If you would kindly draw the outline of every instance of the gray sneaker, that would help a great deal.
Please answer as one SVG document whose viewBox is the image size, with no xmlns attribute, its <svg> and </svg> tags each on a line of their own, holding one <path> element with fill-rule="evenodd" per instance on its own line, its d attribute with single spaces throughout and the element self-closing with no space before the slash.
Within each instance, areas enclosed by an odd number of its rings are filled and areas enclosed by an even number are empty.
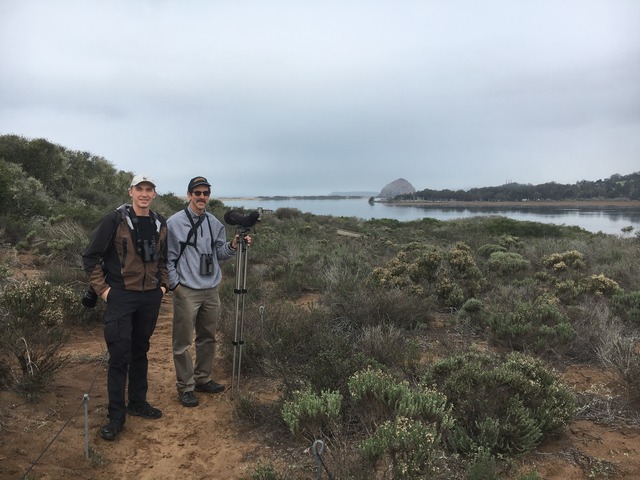
<svg viewBox="0 0 640 480">
<path fill-rule="evenodd" d="M 179 392 L 178 395 L 179 399 L 183 406 L 188 407 L 195 407 L 199 404 L 197 399 L 193 391 L 186 391 L 182 392 Z"/>
</svg>

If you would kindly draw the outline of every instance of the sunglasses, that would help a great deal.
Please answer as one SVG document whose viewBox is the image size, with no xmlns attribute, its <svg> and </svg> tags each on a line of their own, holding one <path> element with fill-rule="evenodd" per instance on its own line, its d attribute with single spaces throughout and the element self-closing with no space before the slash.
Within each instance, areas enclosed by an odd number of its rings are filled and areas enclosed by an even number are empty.
<svg viewBox="0 0 640 480">
<path fill-rule="evenodd" d="M 209 191 L 193 191 L 192 194 L 198 197 L 202 195 L 206 197 L 210 196 L 211 192 Z"/>
</svg>

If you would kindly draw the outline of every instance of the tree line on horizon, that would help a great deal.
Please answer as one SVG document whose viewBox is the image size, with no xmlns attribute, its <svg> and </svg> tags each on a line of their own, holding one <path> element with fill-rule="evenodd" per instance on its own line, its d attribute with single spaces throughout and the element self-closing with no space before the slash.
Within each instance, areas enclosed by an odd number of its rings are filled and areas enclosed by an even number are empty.
<svg viewBox="0 0 640 480">
<path fill-rule="evenodd" d="M 128 200 L 126 192 L 132 172 L 116 169 L 112 162 L 100 156 L 87 152 L 75 151 L 42 138 L 30 139 L 14 134 L 0 135 L 0 216 L 37 217 L 49 218 L 54 211 L 60 214 L 60 206 L 65 216 L 85 225 L 92 225 L 108 210 Z M 400 200 L 453 201 L 514 201 L 618 199 L 623 200 L 640 200 L 640 171 L 626 175 L 615 174 L 606 179 L 593 181 L 583 180 L 573 184 L 563 184 L 552 182 L 537 185 L 510 183 L 499 186 L 475 188 L 468 190 L 441 190 L 423 189 L 412 194 L 395 197 Z M 161 213 L 168 214 L 181 207 L 183 200 L 170 192 L 159 196 L 156 206 Z"/>
<path fill-rule="evenodd" d="M 511 201 L 546 201 L 581 200 L 640 200 L 640 171 L 625 175 L 615 174 L 608 178 L 594 181 L 582 180 L 572 184 L 562 184 L 554 182 L 549 182 L 537 185 L 512 182 L 499 186 L 475 188 L 467 190 L 452 190 L 448 189 L 440 190 L 424 189 L 411 194 L 396 196 L 397 200 L 452 201 L 494 201 L 498 202 Z"/>
</svg>

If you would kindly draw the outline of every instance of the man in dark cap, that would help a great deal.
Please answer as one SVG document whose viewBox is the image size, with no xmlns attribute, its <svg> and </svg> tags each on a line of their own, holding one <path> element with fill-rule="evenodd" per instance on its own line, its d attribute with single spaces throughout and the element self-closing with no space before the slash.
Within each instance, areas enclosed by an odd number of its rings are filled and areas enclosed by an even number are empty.
<svg viewBox="0 0 640 480">
<path fill-rule="evenodd" d="M 199 404 L 194 391 L 214 394 L 223 392 L 225 387 L 211 378 L 216 348 L 216 331 L 220 308 L 218 286 L 222 277 L 219 261 L 228 259 L 234 256 L 240 240 L 238 235 L 230 242 L 226 240 L 226 227 L 212 214 L 206 211 L 212 187 L 205 177 L 199 176 L 191 179 L 187 188 L 188 205 L 185 209 L 174 214 L 167 220 L 168 232 L 168 262 L 169 286 L 173 293 L 173 354 L 177 380 L 176 385 L 180 402 L 187 407 L 194 407 Z M 195 342 L 195 366 L 190 352 L 191 344 Z"/>
</svg>

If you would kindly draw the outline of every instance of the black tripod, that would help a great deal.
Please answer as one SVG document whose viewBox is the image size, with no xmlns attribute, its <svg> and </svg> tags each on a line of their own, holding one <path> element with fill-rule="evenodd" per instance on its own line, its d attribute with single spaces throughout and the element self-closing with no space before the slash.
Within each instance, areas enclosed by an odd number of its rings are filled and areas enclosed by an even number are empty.
<svg viewBox="0 0 640 480">
<path fill-rule="evenodd" d="M 236 258 L 236 282 L 234 292 L 236 297 L 235 314 L 235 325 L 234 338 L 232 342 L 233 348 L 233 358 L 231 395 L 233 398 L 239 389 L 241 365 L 242 349 L 244 342 L 244 318 L 245 296 L 247 292 L 246 282 L 247 274 L 247 236 L 251 228 L 259 219 L 259 212 L 253 212 L 247 216 L 243 216 L 236 211 L 230 211 L 223 216 L 227 224 L 237 226 L 236 233 L 241 238 L 237 249 Z"/>
</svg>

